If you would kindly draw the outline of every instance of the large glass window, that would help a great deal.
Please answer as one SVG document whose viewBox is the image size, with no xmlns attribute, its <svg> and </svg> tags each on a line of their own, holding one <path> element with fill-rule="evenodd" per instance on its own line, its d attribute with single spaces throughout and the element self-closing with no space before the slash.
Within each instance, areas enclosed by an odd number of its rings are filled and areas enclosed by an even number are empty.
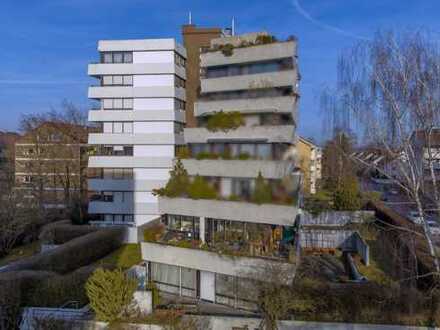
<svg viewBox="0 0 440 330">
<path fill-rule="evenodd" d="M 169 215 L 164 216 L 163 221 L 167 226 L 168 229 L 177 232 L 184 233 L 186 238 L 190 239 L 199 240 L 199 221 L 200 221 L 198 217 L 187 216 L 177 215 L 167 214 Z"/>
<path fill-rule="evenodd" d="M 105 86 L 132 86 L 133 84 L 133 77 L 130 75 L 104 75 L 106 76 L 102 76 L 102 85 Z"/>
</svg>

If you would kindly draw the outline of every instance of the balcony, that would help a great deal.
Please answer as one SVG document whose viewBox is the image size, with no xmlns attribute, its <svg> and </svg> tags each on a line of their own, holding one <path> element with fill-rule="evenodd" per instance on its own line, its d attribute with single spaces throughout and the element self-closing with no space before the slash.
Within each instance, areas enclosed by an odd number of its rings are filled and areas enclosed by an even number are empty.
<svg viewBox="0 0 440 330">
<path fill-rule="evenodd" d="M 186 79 L 185 69 L 182 67 L 173 63 L 172 61 L 168 63 L 103 63 L 89 64 L 88 69 L 88 75 L 92 76 L 99 77 L 103 75 L 131 75 L 154 74 L 177 74 L 180 78 Z"/>
<path fill-rule="evenodd" d="M 121 110 L 117 111 L 109 110 L 96 110 L 92 111 L 89 111 L 89 121 L 99 122 L 114 121 L 168 121 L 185 122 L 185 112 L 180 110 Z"/>
<path fill-rule="evenodd" d="M 89 207 L 88 212 L 91 214 L 159 214 L 158 209 L 157 203 L 139 203 L 127 202 L 123 203 L 117 202 L 93 201 L 89 202 Z"/>
<path fill-rule="evenodd" d="M 201 92 L 206 93 L 225 92 L 229 91 L 257 89 L 291 86 L 296 86 L 298 79 L 298 75 L 295 69 L 283 71 L 266 73 L 235 76 L 217 78 L 205 79 L 201 79 Z"/>
<path fill-rule="evenodd" d="M 159 197 L 159 209 L 161 214 L 176 214 L 188 216 L 222 219 L 236 219 L 244 222 L 255 223 L 270 224 L 288 226 L 293 226 L 298 213 L 298 207 L 294 206 L 270 204 L 257 204 L 248 202 L 205 199 L 175 198 Z"/>
<path fill-rule="evenodd" d="M 195 103 L 195 116 L 201 116 L 220 111 L 229 112 L 234 111 L 238 111 L 244 114 L 263 113 L 273 112 L 274 113 L 289 113 L 296 114 L 296 96 L 276 96 L 274 97 L 267 97 L 248 99 L 237 99 L 210 101 L 204 101 L 200 100 Z"/>
<path fill-rule="evenodd" d="M 210 160 L 182 159 L 182 162 L 189 175 L 193 176 L 198 175 L 203 176 L 224 177 L 247 178 L 256 178 L 260 172 L 265 179 L 281 179 L 288 175 L 292 174 L 295 165 L 290 161 L 250 160 L 224 160 L 220 159 Z"/>
<path fill-rule="evenodd" d="M 185 139 L 185 143 L 199 143 L 222 142 L 228 141 L 233 142 L 254 142 L 277 143 L 286 143 L 293 144 L 296 138 L 295 133 L 295 125 L 280 125 L 278 126 L 255 126 L 251 127 L 241 126 L 236 129 L 225 132 L 223 131 L 210 131 L 205 128 L 186 128 L 184 131 Z"/>
<path fill-rule="evenodd" d="M 128 134 L 96 133 L 92 133 L 94 134 L 89 134 L 88 143 L 92 145 L 157 145 L 170 144 L 172 145 L 177 144 L 179 145 L 184 144 L 183 136 L 178 134 L 170 133 L 139 134 Z"/>
<path fill-rule="evenodd" d="M 92 99 L 117 98 L 137 98 L 160 97 L 164 97 L 177 98 L 185 101 L 186 98 L 185 89 L 181 88 L 177 88 L 173 86 L 160 86 L 138 87 L 124 86 L 120 87 L 114 86 L 93 86 L 89 88 L 88 93 L 88 97 Z"/>
<path fill-rule="evenodd" d="M 162 187 L 166 184 L 166 180 L 149 180 L 117 179 L 88 179 L 88 189 L 95 191 L 151 191 Z"/>
<path fill-rule="evenodd" d="M 242 63 L 256 62 L 292 57 L 296 55 L 297 51 L 296 42 L 292 41 L 287 42 L 278 42 L 262 45 L 258 45 L 246 47 L 234 47 L 231 56 L 226 56 L 220 51 L 212 52 L 208 52 L 201 55 L 201 67 L 206 67 Z"/>
<path fill-rule="evenodd" d="M 88 167 L 93 168 L 172 168 L 173 164 L 173 158 L 169 157 L 144 157 L 122 156 L 89 156 L 89 162 Z"/>
</svg>

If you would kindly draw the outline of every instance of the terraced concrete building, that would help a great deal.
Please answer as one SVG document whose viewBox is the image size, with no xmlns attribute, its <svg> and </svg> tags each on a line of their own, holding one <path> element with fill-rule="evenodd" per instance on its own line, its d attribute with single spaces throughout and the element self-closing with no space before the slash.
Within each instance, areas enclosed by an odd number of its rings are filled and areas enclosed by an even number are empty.
<svg viewBox="0 0 440 330">
<path fill-rule="evenodd" d="M 89 120 L 99 124 L 102 132 L 89 134 L 88 143 L 96 147 L 89 159 L 91 199 L 89 205 L 89 212 L 99 224 L 129 225 L 135 227 L 147 223 L 159 215 L 157 196 L 152 195 L 152 190 L 160 187 L 167 181 L 175 153 L 175 146 L 183 143 L 183 131 L 185 119 L 185 68 L 186 50 L 173 39 L 149 39 L 145 40 L 109 40 L 99 41 L 98 46 L 100 61 L 89 65 L 87 74 L 98 79 L 98 84 L 89 88 L 89 98 L 98 101 L 98 106 L 89 112 Z"/>
<path fill-rule="evenodd" d="M 297 41 L 293 40 L 279 42 L 265 32 L 213 39 L 210 48 L 201 53 L 201 90 L 194 109 L 198 127 L 185 129 L 184 133 L 186 148 L 179 150 L 177 165 L 168 185 L 160 192 L 159 207 L 162 222 L 150 228 L 142 247 L 143 258 L 148 264 L 148 276 L 162 291 L 244 309 L 252 308 L 252 284 L 247 278 L 262 278 L 265 266 L 276 264 L 286 275 L 286 280 L 292 280 L 295 271 L 294 256 L 298 250 L 295 229 L 300 193 L 300 176 L 296 163 L 296 138 L 298 90 Z M 239 286 L 247 286 L 248 290 L 237 290 Z"/>
</svg>

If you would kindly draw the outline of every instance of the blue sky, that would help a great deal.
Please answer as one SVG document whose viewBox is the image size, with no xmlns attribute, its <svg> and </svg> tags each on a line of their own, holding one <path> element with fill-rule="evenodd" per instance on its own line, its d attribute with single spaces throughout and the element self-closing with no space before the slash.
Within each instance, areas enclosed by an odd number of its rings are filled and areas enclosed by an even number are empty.
<svg viewBox="0 0 440 330">
<path fill-rule="evenodd" d="M 87 76 L 87 64 L 97 59 L 96 45 L 98 39 L 117 39 L 171 37 L 181 38 L 180 33 L 181 25 L 187 22 L 188 11 L 192 11 L 193 23 L 202 26 L 230 26 L 231 17 L 235 16 L 237 34 L 264 29 L 282 38 L 294 34 L 299 38 L 299 63 L 302 76 L 300 108 L 299 133 L 320 140 L 323 136 L 321 115 L 318 98 L 320 90 L 325 86 L 334 83 L 337 57 L 340 52 L 362 39 L 370 38 L 377 29 L 428 28 L 436 38 L 440 33 L 440 0 L 274 0 L 233 0 L 213 1 L 189 0 L 183 1 L 159 0 L 0 0 L 0 129 L 17 130 L 20 114 L 25 113 L 42 112 L 59 107 L 64 98 L 87 110 L 89 102 L 87 98 L 87 87 L 92 81 Z"/>
</svg>

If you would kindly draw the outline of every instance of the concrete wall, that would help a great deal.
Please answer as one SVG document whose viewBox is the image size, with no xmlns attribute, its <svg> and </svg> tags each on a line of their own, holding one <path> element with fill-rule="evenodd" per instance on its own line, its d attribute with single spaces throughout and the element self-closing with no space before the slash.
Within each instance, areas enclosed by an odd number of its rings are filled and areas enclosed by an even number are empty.
<svg viewBox="0 0 440 330">
<path fill-rule="evenodd" d="M 260 172 L 265 179 L 280 179 L 291 174 L 294 166 L 291 161 L 284 161 L 280 160 L 276 161 L 252 160 L 209 160 L 183 159 L 182 162 L 189 175 L 195 175 L 220 177 L 243 178 L 256 178 Z"/>
<path fill-rule="evenodd" d="M 277 96 L 279 97 L 246 99 L 216 100 L 218 101 L 200 100 L 195 103 L 194 111 L 196 116 L 200 116 L 221 110 L 225 112 L 232 111 L 238 111 L 244 114 L 253 113 L 265 113 L 269 112 L 274 113 L 296 113 L 296 97 L 292 96 Z"/>
<path fill-rule="evenodd" d="M 172 214 L 223 219 L 247 222 L 293 226 L 298 212 L 298 208 L 294 206 L 289 206 L 269 204 L 264 204 L 260 205 L 251 203 L 214 200 L 198 200 L 186 198 L 171 198 L 159 197 L 159 209 L 161 214 Z"/>
<path fill-rule="evenodd" d="M 204 93 L 219 92 L 265 88 L 295 86 L 297 81 L 297 72 L 294 70 L 286 70 L 284 71 L 272 72 L 256 74 L 231 76 L 216 78 L 205 79 L 201 80 L 201 92 Z"/>
<path fill-rule="evenodd" d="M 247 278 L 255 278 L 262 279 L 265 270 L 269 267 L 278 267 L 270 269 L 278 269 L 286 273 L 286 282 L 292 281 L 295 274 L 296 265 L 285 262 L 274 261 L 269 259 L 244 257 L 239 257 L 224 255 L 198 249 L 194 249 L 182 248 L 164 244 L 147 242 L 141 243 L 142 259 L 147 261 L 172 265 L 194 269 L 233 276 L 239 276 Z"/>
<path fill-rule="evenodd" d="M 185 143 L 206 143 L 210 141 L 220 140 L 225 141 L 225 140 L 232 141 L 236 140 L 245 141 L 258 141 L 270 143 L 295 143 L 295 126 L 291 125 L 281 125 L 279 126 L 264 126 L 248 127 L 242 126 L 234 130 L 231 130 L 227 132 L 217 131 L 216 132 L 210 131 L 205 128 L 188 128 L 184 129 Z"/>
</svg>

